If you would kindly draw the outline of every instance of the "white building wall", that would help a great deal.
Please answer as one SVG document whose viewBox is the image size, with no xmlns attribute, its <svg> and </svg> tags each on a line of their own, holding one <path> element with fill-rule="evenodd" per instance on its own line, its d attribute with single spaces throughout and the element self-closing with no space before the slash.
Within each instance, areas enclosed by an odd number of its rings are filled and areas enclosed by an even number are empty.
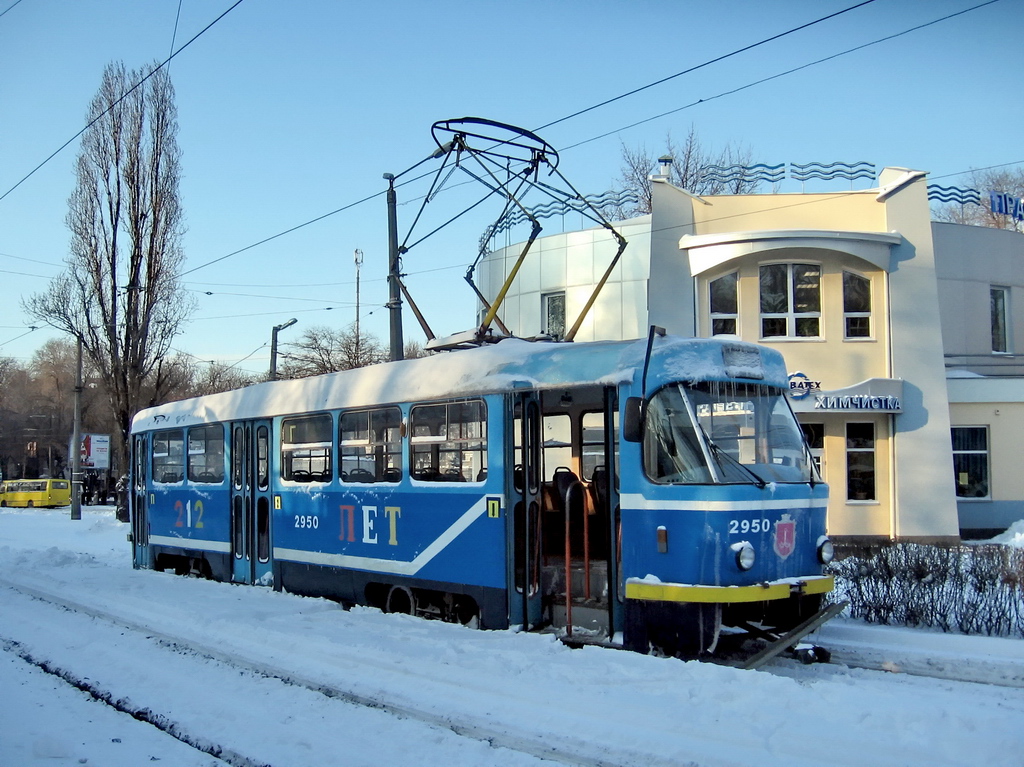
<svg viewBox="0 0 1024 767">
<path fill-rule="evenodd" d="M 894 533 L 897 538 L 912 537 L 957 536 L 959 530 L 955 497 L 949 417 L 934 253 L 925 179 L 923 175 L 885 198 L 887 230 L 902 233 L 904 242 L 892 248 L 892 264 L 889 275 L 889 304 L 893 378 L 904 378 L 904 412 L 896 417 L 893 444 L 895 509 Z M 880 175 L 880 186 L 897 183 L 907 171 L 887 168 Z"/>
<path fill-rule="evenodd" d="M 542 314 L 543 296 L 550 293 L 564 292 L 566 297 L 566 329 L 572 327 L 593 295 L 595 286 L 614 259 L 618 244 L 611 233 L 601 227 L 574 232 L 555 234 L 539 238 L 528 253 L 507 293 L 498 315 L 515 336 L 532 337 L 546 331 Z M 627 241 L 627 246 L 586 316 L 576 336 L 577 341 L 632 339 L 646 336 L 647 330 L 648 284 L 651 242 L 651 216 L 644 216 L 615 224 Z M 477 282 L 485 296 L 491 299 L 497 295 L 523 249 L 522 242 L 495 251 L 482 261 L 477 271 Z"/>
</svg>

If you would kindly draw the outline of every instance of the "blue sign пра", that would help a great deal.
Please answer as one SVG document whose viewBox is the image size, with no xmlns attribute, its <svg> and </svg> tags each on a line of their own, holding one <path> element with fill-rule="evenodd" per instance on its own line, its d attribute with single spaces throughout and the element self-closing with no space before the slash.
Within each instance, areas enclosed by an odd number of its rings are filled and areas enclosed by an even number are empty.
<svg viewBox="0 0 1024 767">
<path fill-rule="evenodd" d="M 990 208 L 992 213 L 1006 215 L 1018 221 L 1024 221 L 1024 203 L 1021 198 L 1002 192 L 990 191 Z"/>
</svg>

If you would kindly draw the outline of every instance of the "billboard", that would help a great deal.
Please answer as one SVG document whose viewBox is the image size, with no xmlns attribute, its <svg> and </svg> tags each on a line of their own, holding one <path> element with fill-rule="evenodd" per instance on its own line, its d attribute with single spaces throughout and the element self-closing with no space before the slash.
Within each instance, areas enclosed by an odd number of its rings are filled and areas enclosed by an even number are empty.
<svg viewBox="0 0 1024 767">
<path fill-rule="evenodd" d="M 110 434 L 83 434 L 81 441 L 81 466 L 83 470 L 89 469 L 103 471 L 110 470 Z"/>
</svg>

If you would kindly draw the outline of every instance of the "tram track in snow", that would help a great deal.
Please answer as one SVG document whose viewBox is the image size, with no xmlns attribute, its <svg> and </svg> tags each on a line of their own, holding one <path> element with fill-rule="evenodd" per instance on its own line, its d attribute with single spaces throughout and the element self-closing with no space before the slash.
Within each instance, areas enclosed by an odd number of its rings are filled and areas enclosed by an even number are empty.
<svg viewBox="0 0 1024 767">
<path fill-rule="evenodd" d="M 111 691 L 48 660 L 38 658 L 22 643 L 0 635 L 0 650 L 15 656 L 35 668 L 88 695 L 91 699 L 133 719 L 153 726 L 183 744 L 222 761 L 233 767 L 274 767 L 266 762 L 253 760 L 231 749 L 194 737 L 176 722 L 147 708 L 143 708 L 133 705 L 129 699 L 115 696 Z"/>
<path fill-rule="evenodd" d="M 719 703 L 743 689 L 777 689 L 736 670 L 724 674 L 652 657 L 637 663 L 621 663 L 597 647 L 566 653 L 554 638 L 505 632 L 481 632 L 370 610 L 341 611 L 331 602 L 156 573 L 127 573 L 78 559 L 85 567 L 65 571 L 63 560 L 48 574 L 7 570 L 0 577 L 0 612 L 18 619 L 0 625 L 0 636 L 20 641 L 27 651 L 95 684 L 116 699 L 129 698 L 133 707 L 155 711 L 193 737 L 237 751 L 241 758 L 278 767 L 314 763 L 331 764 L 349 743 L 331 747 L 307 727 L 308 738 L 328 760 L 295 761 L 305 743 L 278 744 L 278 728 L 298 710 L 291 698 L 305 695 L 305 709 L 323 720 L 323 728 L 348 727 L 347 738 L 364 738 L 363 753 L 375 753 L 376 745 L 366 734 L 374 729 L 397 743 L 438 739 L 476 756 L 465 763 L 619 765 L 697 765 L 708 767 L 754 762 L 763 749 L 753 732 L 707 730 L 677 722 L 655 691 L 664 690 L 663 676 L 686 682 L 680 701 L 705 699 Z M 856 659 L 840 652 L 836 663 L 808 666 L 783 661 L 769 669 L 772 676 L 791 677 L 802 684 L 836 677 L 839 684 L 887 685 L 885 678 L 912 674 L 859 675 Z M 275 702 L 275 717 L 264 725 L 268 731 L 226 733 L 206 727 L 228 707 L 259 709 L 259 685 L 277 690 L 264 699 Z M 230 676 L 243 681 L 246 687 L 223 692 L 231 701 L 200 720 L 166 701 L 190 686 L 199 697 L 217 693 Z M 150 674 L 153 666 L 174 666 L 177 674 L 124 686 L 116 676 L 122 658 L 149 653 L 149 662 L 141 671 Z M 538 673 L 530 665 L 550 657 L 554 662 L 538 664 L 548 674 L 567 674 L 564 686 L 557 676 L 537 687 L 517 681 Z M 91 665 L 83 658 L 117 643 L 117 661 Z M 510 673 L 487 676 L 492 653 L 505 660 Z M 597 721 L 629 736 L 599 737 Z M 41 624 L 32 631 L 21 630 L 21 617 L 37 616 Z M 611 709 L 585 705 L 591 695 L 615 706 Z M 422 642 L 425 649 L 404 658 L 404 650 Z M 786 760 L 788 764 L 814 765 L 814 758 Z M 590 670 L 576 685 L 573 674 L 576 668 Z M 885 651 L 906 648 L 906 639 L 892 647 L 882 644 Z M 431 757 L 416 753 L 413 762 L 430 763 Z M 830 647 L 829 637 L 813 637 L 814 642 Z M 918 677 L 950 678 L 943 674 L 915 673 Z M 61 636 L 71 637 L 72 650 L 63 647 Z M 963 693 L 975 697 L 985 695 L 980 688 Z M 594 666 L 610 670 L 595 677 Z"/>
<path fill-rule="evenodd" d="M 532 737 L 522 732 L 511 732 L 499 726 L 487 726 L 478 721 L 458 721 L 452 717 L 389 700 L 384 695 L 370 695 L 313 679 L 286 668 L 246 658 L 179 635 L 159 630 L 108 610 L 74 600 L 39 587 L 0 578 L 0 587 L 48 605 L 64 613 L 71 613 L 108 624 L 180 656 L 194 656 L 235 670 L 304 690 L 322 697 L 450 732 L 457 736 L 485 743 L 492 748 L 506 749 L 549 762 L 590 767 L 618 767 L 643 764 L 655 767 L 679 765 L 678 761 L 660 760 L 648 753 L 628 754 L 624 760 L 601 758 L 579 752 L 580 743 L 554 743 L 542 736 Z M 17 655 L 34 666 L 85 692 L 98 701 L 138 720 L 150 723 L 189 746 L 222 760 L 233 767 L 274 767 L 270 763 L 193 733 L 187 724 L 149 704 L 137 704 L 114 688 L 37 651 L 27 644 L 8 636 L 0 629 L 0 648 Z"/>
</svg>

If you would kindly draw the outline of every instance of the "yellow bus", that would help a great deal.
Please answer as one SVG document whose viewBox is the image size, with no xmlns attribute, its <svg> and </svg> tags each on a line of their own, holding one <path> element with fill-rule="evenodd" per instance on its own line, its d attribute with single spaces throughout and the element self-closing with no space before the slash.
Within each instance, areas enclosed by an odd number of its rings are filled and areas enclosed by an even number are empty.
<svg viewBox="0 0 1024 767">
<path fill-rule="evenodd" d="M 25 480 L 9 480 L 4 482 L 0 494 L 0 507 L 59 507 L 69 505 L 71 500 L 71 484 L 69 480 L 63 479 L 29 479 Z"/>
</svg>

